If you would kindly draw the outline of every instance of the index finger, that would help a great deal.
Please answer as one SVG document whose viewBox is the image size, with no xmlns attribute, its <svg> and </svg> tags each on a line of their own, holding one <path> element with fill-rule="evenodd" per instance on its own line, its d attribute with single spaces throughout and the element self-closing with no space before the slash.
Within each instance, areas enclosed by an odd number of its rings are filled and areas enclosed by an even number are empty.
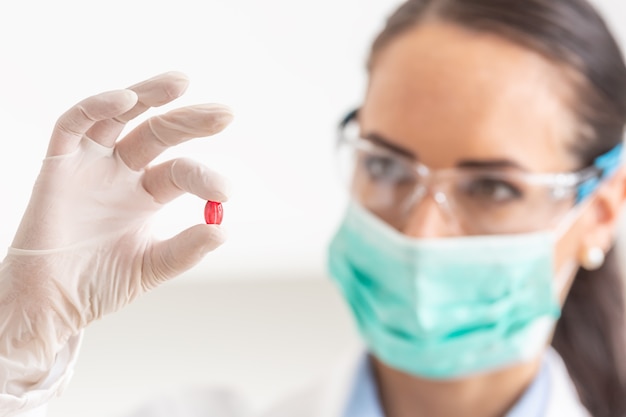
<svg viewBox="0 0 626 417">
<path fill-rule="evenodd" d="M 130 90 L 116 90 L 103 93 L 90 97 L 81 101 L 67 111 L 58 119 L 50 139 L 49 145 L 47 153 L 47 157 L 62 155 L 70 153 L 76 150 L 85 133 L 92 126 L 98 121 L 118 116 L 133 108 L 137 101 L 137 94 Z"/>
</svg>

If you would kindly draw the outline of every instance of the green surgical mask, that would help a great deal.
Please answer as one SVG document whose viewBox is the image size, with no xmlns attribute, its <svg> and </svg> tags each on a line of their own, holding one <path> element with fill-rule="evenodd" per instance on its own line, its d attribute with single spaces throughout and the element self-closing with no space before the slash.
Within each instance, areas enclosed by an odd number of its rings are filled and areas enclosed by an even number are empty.
<svg viewBox="0 0 626 417">
<path fill-rule="evenodd" d="M 329 247 L 329 270 L 352 309 L 360 332 L 371 352 L 384 363 L 399 370 L 421 377 L 436 379 L 453 379 L 491 371 L 534 359 L 548 344 L 555 324 L 560 315 L 559 289 L 554 276 L 553 255 L 557 232 L 540 232 L 517 235 L 416 239 L 401 234 L 355 203 L 350 203 L 343 222 Z"/>
</svg>

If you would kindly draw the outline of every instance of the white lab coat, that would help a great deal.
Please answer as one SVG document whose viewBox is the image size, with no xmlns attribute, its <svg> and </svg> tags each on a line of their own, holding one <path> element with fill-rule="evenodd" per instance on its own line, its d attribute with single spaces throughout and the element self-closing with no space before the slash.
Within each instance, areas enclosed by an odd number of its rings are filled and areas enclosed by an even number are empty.
<svg viewBox="0 0 626 417">
<path fill-rule="evenodd" d="M 352 392 L 355 376 L 365 353 L 364 347 L 358 347 L 340 359 L 328 374 L 308 385 L 291 393 L 267 410 L 260 412 L 253 412 L 246 406 L 246 402 L 237 393 L 226 390 L 200 388 L 183 391 L 167 396 L 163 396 L 128 415 L 128 417 L 300 417 L 341 417 Z M 549 373 L 550 388 L 546 413 L 542 417 L 589 417 L 589 414 L 581 404 L 574 386 L 560 357 L 553 349 L 547 351 L 547 361 Z M 47 414 L 44 406 L 12 415 L 23 417 L 43 417 Z M 66 371 L 70 373 L 76 356 L 75 355 L 66 363 Z"/>
</svg>

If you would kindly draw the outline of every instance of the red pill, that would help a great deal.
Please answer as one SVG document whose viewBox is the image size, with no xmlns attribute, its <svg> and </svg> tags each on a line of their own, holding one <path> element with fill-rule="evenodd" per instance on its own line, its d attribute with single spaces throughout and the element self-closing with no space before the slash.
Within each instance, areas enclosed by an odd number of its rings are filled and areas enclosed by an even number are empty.
<svg viewBox="0 0 626 417">
<path fill-rule="evenodd" d="M 223 207 L 221 203 L 212 201 L 207 201 L 205 208 L 204 213 L 205 220 L 207 224 L 221 224 L 223 217 Z"/>
</svg>

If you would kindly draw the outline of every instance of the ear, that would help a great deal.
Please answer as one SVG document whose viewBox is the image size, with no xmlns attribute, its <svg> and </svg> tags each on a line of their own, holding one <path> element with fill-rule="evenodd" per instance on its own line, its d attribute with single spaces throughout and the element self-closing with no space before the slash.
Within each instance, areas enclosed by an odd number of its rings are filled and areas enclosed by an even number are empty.
<svg viewBox="0 0 626 417">
<path fill-rule="evenodd" d="M 605 254 L 614 244 L 623 208 L 626 202 L 626 165 L 623 165 L 609 178 L 602 183 L 594 195 L 586 217 L 586 232 L 579 249 L 579 258 L 584 256 L 585 252 L 595 248 L 600 248 Z"/>
</svg>

